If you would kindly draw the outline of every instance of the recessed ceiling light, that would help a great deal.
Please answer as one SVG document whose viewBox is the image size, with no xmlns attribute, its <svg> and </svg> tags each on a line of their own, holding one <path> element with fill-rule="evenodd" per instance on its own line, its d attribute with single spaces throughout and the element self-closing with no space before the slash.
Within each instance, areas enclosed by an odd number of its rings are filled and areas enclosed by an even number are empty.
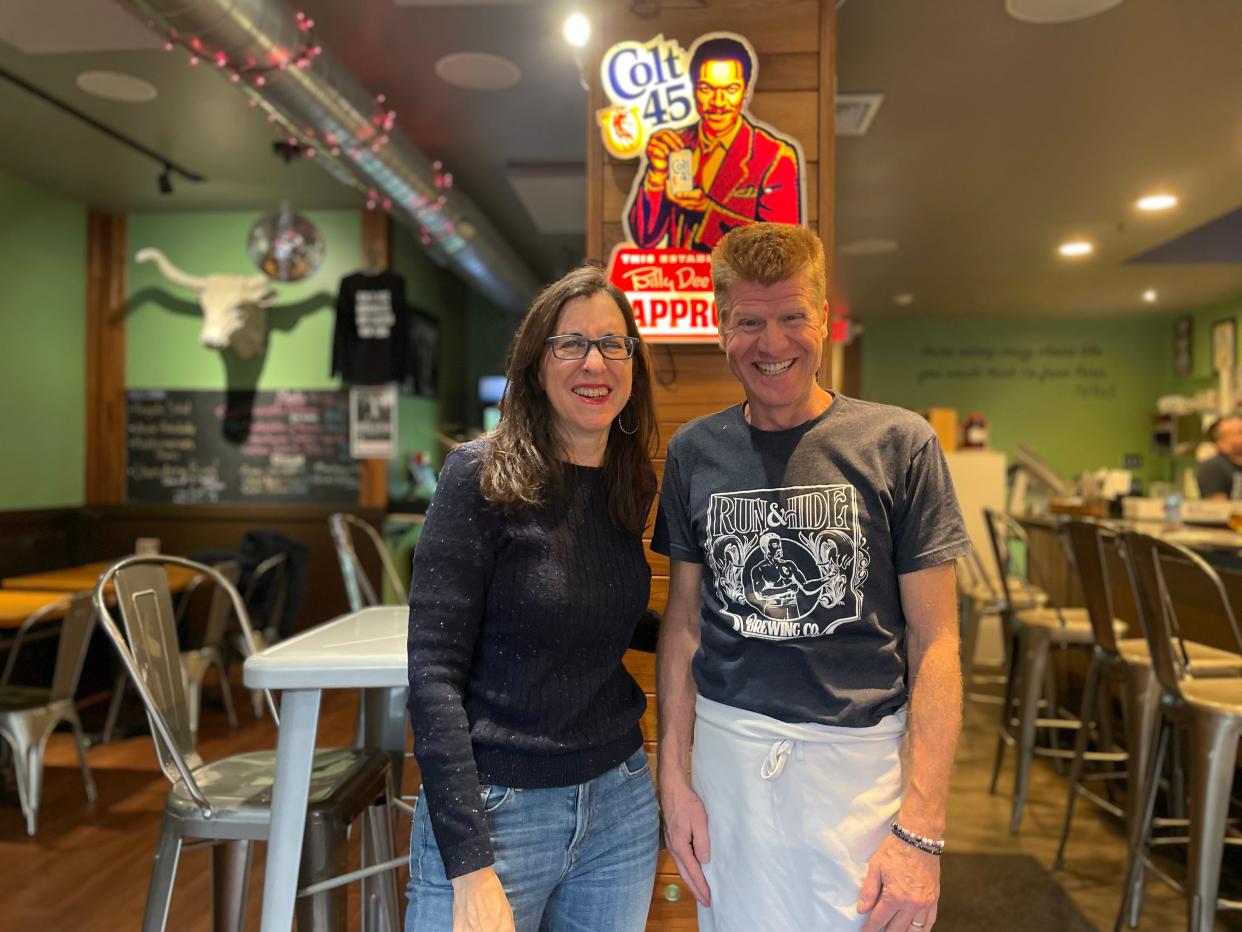
<svg viewBox="0 0 1242 932">
<path fill-rule="evenodd" d="M 87 71 L 78 75 L 75 82 L 80 89 L 87 93 L 100 98 L 114 101 L 130 103 L 144 103 L 153 100 L 157 95 L 156 87 L 143 79 L 124 73 L 108 71 Z"/>
<path fill-rule="evenodd" d="M 1157 292 L 1153 289 L 1147 289 L 1142 294 L 1143 301 L 1147 303 L 1156 303 L 1158 296 Z"/>
<path fill-rule="evenodd" d="M 1065 257 L 1081 257 L 1089 255 L 1094 251 L 1094 246 L 1091 242 L 1083 240 L 1073 240 L 1062 243 L 1058 248 L 1058 252 Z"/>
<path fill-rule="evenodd" d="M 591 33 L 591 25 L 586 16 L 579 12 L 575 12 L 568 16 L 563 25 L 562 32 L 564 37 L 569 44 L 576 48 L 584 48 L 589 41 Z"/>
<path fill-rule="evenodd" d="M 843 244 L 838 247 L 839 254 L 850 256 L 866 256 L 887 254 L 896 251 L 899 244 L 894 240 L 886 238 L 877 238 L 873 237 L 859 239 Z"/>
<path fill-rule="evenodd" d="M 1006 0 L 1006 10 L 1010 16 L 1023 22 L 1034 24 L 1052 24 L 1072 22 L 1100 14 L 1120 4 L 1123 0 Z"/>
<path fill-rule="evenodd" d="M 1178 199 L 1175 195 L 1167 193 L 1159 193 L 1142 197 L 1136 201 L 1136 207 L 1142 211 L 1153 212 L 1168 210 L 1178 205 Z"/>
<path fill-rule="evenodd" d="M 438 77 L 447 83 L 459 87 L 475 90 L 501 90 L 515 85 L 521 79 L 521 72 L 517 65 L 505 58 L 487 53 L 471 52 L 458 52 L 444 56 L 435 63 L 434 69 Z"/>
<path fill-rule="evenodd" d="M 903 307 L 911 305 L 914 300 L 914 295 L 911 293 L 900 293 L 895 295 L 893 299 L 895 304 Z"/>
</svg>

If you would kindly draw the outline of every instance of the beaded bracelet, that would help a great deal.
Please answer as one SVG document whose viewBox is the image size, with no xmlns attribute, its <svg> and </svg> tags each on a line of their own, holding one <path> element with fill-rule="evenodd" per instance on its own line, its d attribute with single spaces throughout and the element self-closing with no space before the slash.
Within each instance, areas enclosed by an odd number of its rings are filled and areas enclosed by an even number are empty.
<svg viewBox="0 0 1242 932">
<path fill-rule="evenodd" d="M 902 841 L 924 852 L 937 857 L 942 856 L 945 844 L 943 840 L 934 839 L 916 834 L 904 828 L 898 822 L 893 821 L 890 826 L 893 835 Z"/>
</svg>

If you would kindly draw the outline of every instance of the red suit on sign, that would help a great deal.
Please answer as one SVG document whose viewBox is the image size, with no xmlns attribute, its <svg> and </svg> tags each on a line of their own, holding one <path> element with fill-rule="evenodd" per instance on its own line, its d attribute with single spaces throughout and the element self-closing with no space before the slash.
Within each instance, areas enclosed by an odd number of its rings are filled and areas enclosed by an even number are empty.
<svg viewBox="0 0 1242 932">
<path fill-rule="evenodd" d="M 641 248 L 665 246 L 708 253 L 730 229 L 760 221 L 799 224 L 803 219 L 799 150 L 793 142 L 755 124 L 745 111 L 754 73 L 754 62 L 750 48 L 733 38 L 715 37 L 696 46 L 687 71 L 693 81 L 693 97 L 699 121 L 687 127 L 657 131 L 647 143 L 645 169 L 635 187 L 627 219 L 632 240 Z"/>
<path fill-rule="evenodd" d="M 739 226 L 761 221 L 801 223 L 800 167 L 796 151 L 789 142 L 741 117 L 724 158 L 704 194 L 704 205 L 685 206 L 667 195 L 662 179 L 657 187 L 649 182 L 650 165 L 635 195 L 627 218 L 634 243 L 647 249 L 661 245 L 707 252 L 711 250 L 727 231 Z M 703 140 L 698 123 L 673 132 L 681 140 L 681 147 L 697 151 L 700 163 L 695 182 L 702 184 Z"/>
</svg>

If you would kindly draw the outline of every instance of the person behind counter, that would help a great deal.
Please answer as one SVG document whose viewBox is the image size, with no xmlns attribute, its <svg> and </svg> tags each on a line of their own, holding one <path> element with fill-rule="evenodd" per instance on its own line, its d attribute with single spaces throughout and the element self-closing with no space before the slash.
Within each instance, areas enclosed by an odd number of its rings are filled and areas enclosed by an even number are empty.
<svg viewBox="0 0 1242 932">
<path fill-rule="evenodd" d="M 1196 471 L 1196 478 L 1201 498 L 1205 499 L 1228 500 L 1242 499 L 1242 417 L 1235 415 L 1227 415 L 1216 420 L 1209 428 L 1208 437 L 1215 443 L 1217 454 L 1199 464 Z"/>
<path fill-rule="evenodd" d="M 455 449 L 445 461 L 414 559 L 408 640 L 409 708 L 423 782 L 413 822 L 407 929 L 495 932 L 598 928 L 602 916 L 615 932 L 637 932 L 645 927 L 658 850 L 658 812 L 639 725 L 646 699 L 621 662 L 650 597 L 650 574 L 640 539 L 657 486 L 650 458 L 656 433 L 649 367 L 629 302 L 596 268 L 584 267 L 570 273 L 538 295 L 515 336 L 500 424 L 489 436 Z"/>
</svg>

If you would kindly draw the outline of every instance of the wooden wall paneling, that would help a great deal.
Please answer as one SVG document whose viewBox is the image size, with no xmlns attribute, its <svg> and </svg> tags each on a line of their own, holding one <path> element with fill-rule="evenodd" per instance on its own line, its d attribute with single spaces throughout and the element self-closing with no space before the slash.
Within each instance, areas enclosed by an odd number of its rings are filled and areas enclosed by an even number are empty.
<svg viewBox="0 0 1242 932">
<path fill-rule="evenodd" d="M 789 53 L 816 53 L 819 48 L 819 9 L 822 3 L 835 0 L 768 0 L 760 4 L 749 0 L 708 0 L 704 5 L 681 8 L 663 8 L 654 16 L 638 16 L 626 5 L 618 4 L 602 16 L 598 31 L 600 46 L 604 49 L 621 40 L 644 41 L 661 32 L 666 38 L 675 38 L 684 48 L 705 33 L 718 30 L 734 32 L 747 37 L 758 54 Z M 598 60 L 591 76 L 598 77 Z"/>
<path fill-rule="evenodd" d="M 0 578 L 29 574 L 89 562 L 91 554 L 88 544 L 89 536 L 82 509 L 68 508 L 0 512 Z"/>
<path fill-rule="evenodd" d="M 386 212 L 378 210 L 368 210 L 362 212 L 362 256 L 367 257 L 374 256 L 381 266 L 388 267 L 391 260 L 391 233 L 390 220 Z M 388 504 L 388 482 L 389 460 L 372 458 L 361 461 L 359 484 L 358 506 L 365 508 L 386 508 Z"/>
<path fill-rule="evenodd" d="M 638 170 L 638 161 L 614 160 L 604 152 L 593 114 L 606 103 L 598 79 L 601 53 L 617 41 L 646 40 L 660 33 L 688 47 L 698 36 L 711 31 L 733 31 L 748 38 L 759 57 L 759 78 L 751 109 L 756 117 L 799 139 L 804 151 L 808 225 L 818 229 L 831 256 L 834 178 L 832 97 L 835 84 L 835 0 L 792 0 L 758 4 L 748 0 L 709 0 L 702 6 L 683 9 L 662 9 L 653 17 L 639 17 L 619 4 L 598 26 L 596 43 L 585 72 L 592 89 L 588 97 L 587 218 L 587 254 L 603 262 L 621 240 L 624 207 Z M 655 467 L 662 476 L 668 439 L 682 423 L 743 400 L 745 394 L 716 345 L 656 345 L 652 346 L 652 366 L 660 444 Z M 694 902 L 669 863 L 662 862 L 653 893 L 652 928 L 694 928 Z M 653 572 L 651 606 L 662 611 L 668 596 L 668 560 L 650 551 L 649 538 L 644 543 Z M 654 674 L 650 656 L 630 652 L 625 662 L 652 700 Z M 645 745 L 651 754 L 653 773 L 659 765 L 655 717 L 650 708 L 643 722 Z M 649 513 L 648 535 L 653 527 L 659 497 Z"/>
<path fill-rule="evenodd" d="M 88 504 L 116 504 L 124 501 L 126 492 L 125 375 L 125 276 L 127 260 L 127 227 L 125 217 L 90 210 L 87 214 L 86 350 L 85 447 L 84 501 Z"/>
<path fill-rule="evenodd" d="M 818 91 L 820 81 L 819 68 L 819 56 L 817 52 L 800 52 L 798 53 L 758 54 L 758 70 L 761 85 L 765 92 L 778 91 Z"/>
<path fill-rule="evenodd" d="M 651 541 L 651 537 L 646 537 L 643 542 L 644 546 L 644 552 L 651 569 L 653 576 L 668 576 L 669 572 L 669 558 L 662 554 L 657 553 L 651 550 L 650 545 Z"/>
<path fill-rule="evenodd" d="M 836 82 L 836 3 L 831 1 L 821 4 L 819 22 L 819 38 L 820 92 L 825 104 L 820 107 L 821 117 L 818 128 L 819 142 L 819 160 L 816 216 L 830 220 L 817 230 L 825 248 L 830 296 L 831 283 L 835 282 L 835 223 L 831 222 L 835 215 L 835 104 Z M 820 372 L 820 385 L 842 387 L 844 354 L 824 351 Z"/>
</svg>

